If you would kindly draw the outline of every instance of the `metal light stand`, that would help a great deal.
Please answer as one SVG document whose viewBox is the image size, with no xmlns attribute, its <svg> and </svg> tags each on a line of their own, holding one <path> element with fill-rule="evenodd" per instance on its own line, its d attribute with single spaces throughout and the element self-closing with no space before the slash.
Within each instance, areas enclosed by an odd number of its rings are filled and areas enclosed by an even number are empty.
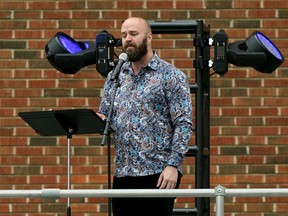
<svg viewBox="0 0 288 216">
<path fill-rule="evenodd" d="M 169 33 L 176 34 L 195 34 L 194 44 L 195 48 L 195 58 L 194 62 L 196 87 L 196 103 L 195 107 L 196 123 L 195 136 L 198 149 L 195 162 L 196 167 L 195 176 L 195 189 L 210 188 L 210 111 L 210 104 L 209 100 L 210 92 L 210 77 L 208 63 L 210 59 L 210 46 L 207 44 L 210 37 L 210 27 L 204 24 L 202 20 L 175 20 L 170 22 L 157 22 L 153 21 L 149 22 L 153 33 L 158 34 L 165 34 Z M 201 198 L 203 197 L 196 197 L 196 214 L 200 216 L 206 216 L 210 214 L 210 197 Z M 185 213 L 188 209 L 184 209 L 180 215 L 191 215 Z"/>
<path fill-rule="evenodd" d="M 198 27 L 196 30 L 196 32 L 194 44 L 196 48 L 194 65 L 196 73 L 196 81 L 198 88 L 196 94 L 196 142 L 198 149 L 196 160 L 196 176 L 195 187 L 198 189 L 206 188 L 210 188 L 210 77 L 209 68 L 207 63 L 210 59 L 210 47 L 208 43 L 210 36 L 210 31 L 209 27 L 203 24 L 203 21 L 198 21 Z M 210 198 L 208 197 L 196 198 L 196 207 L 198 211 L 198 216 L 206 216 L 210 215 Z"/>
</svg>

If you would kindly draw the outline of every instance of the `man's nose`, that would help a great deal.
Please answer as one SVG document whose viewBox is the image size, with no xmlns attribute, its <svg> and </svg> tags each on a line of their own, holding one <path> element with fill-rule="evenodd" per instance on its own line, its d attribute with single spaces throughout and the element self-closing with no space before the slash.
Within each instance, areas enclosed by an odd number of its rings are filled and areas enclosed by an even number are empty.
<svg viewBox="0 0 288 216">
<path fill-rule="evenodd" d="M 126 39 L 126 41 L 132 41 L 132 38 L 130 34 L 127 34 Z"/>
</svg>

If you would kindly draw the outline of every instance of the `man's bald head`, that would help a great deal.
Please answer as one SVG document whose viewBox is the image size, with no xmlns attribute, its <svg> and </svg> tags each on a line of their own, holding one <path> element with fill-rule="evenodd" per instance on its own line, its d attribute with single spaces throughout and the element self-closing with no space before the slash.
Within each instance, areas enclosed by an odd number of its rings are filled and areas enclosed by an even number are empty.
<svg viewBox="0 0 288 216">
<path fill-rule="evenodd" d="M 151 33 L 151 27 L 147 20 L 144 19 L 139 17 L 129 17 L 131 18 L 127 18 L 122 24 L 122 26 L 121 31 L 123 27 L 128 26 L 134 25 L 138 29 L 142 29 L 143 32 L 144 30 L 144 33 L 149 34 L 147 33 Z"/>
</svg>

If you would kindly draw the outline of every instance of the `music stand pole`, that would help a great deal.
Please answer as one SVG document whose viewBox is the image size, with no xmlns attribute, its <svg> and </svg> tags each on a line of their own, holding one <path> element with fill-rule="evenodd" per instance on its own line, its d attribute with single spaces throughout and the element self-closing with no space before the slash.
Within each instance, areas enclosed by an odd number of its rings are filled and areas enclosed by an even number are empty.
<svg viewBox="0 0 288 216">
<path fill-rule="evenodd" d="M 73 129 L 71 128 L 69 128 L 67 132 L 67 189 L 70 190 L 71 188 L 71 156 L 71 144 Z M 69 198 L 68 196 L 67 201 L 67 206 L 66 210 L 67 216 L 71 216 L 70 196 Z"/>
</svg>

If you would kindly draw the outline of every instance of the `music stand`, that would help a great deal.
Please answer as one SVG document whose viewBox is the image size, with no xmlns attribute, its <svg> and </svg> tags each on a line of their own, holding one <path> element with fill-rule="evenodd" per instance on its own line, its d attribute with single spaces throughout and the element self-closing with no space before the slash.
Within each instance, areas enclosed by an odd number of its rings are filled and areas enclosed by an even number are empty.
<svg viewBox="0 0 288 216">
<path fill-rule="evenodd" d="M 70 153 L 72 135 L 79 134 L 85 134 L 102 133 L 105 127 L 105 123 L 93 110 L 89 109 L 72 109 L 70 110 L 61 110 L 41 111 L 23 112 L 17 113 L 30 127 L 34 129 L 36 133 L 42 136 L 57 136 L 66 135 L 67 137 L 68 154 L 67 159 L 67 186 L 69 191 L 71 185 L 70 174 Z M 70 197 L 67 197 L 67 216 L 71 216 Z"/>
</svg>

